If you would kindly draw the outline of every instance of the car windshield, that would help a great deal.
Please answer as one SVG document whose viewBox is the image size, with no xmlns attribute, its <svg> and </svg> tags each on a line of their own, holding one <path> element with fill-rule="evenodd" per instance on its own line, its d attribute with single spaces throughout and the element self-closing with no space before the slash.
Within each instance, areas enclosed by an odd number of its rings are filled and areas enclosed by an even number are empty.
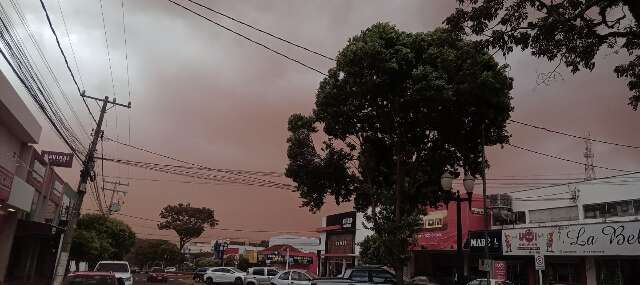
<svg viewBox="0 0 640 285">
<path fill-rule="evenodd" d="M 99 263 L 95 270 L 95 271 L 100 272 L 119 272 L 117 273 L 129 272 L 129 269 L 126 263 Z"/>
<path fill-rule="evenodd" d="M 317 279 L 318 277 L 318 276 L 311 272 L 307 271 L 305 273 L 312 279 Z"/>
<path fill-rule="evenodd" d="M 97 275 L 99 276 L 91 275 L 82 275 L 80 276 L 71 276 L 65 281 L 64 285 L 114 285 L 115 281 L 114 276 L 107 276 L 101 275 L 103 276 Z"/>
</svg>

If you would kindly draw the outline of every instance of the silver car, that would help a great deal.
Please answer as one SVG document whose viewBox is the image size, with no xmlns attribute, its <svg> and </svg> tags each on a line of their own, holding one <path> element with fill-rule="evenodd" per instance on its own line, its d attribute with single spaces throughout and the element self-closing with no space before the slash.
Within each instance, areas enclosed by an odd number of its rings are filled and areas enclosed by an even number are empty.
<svg viewBox="0 0 640 285">
<path fill-rule="evenodd" d="M 314 274 L 304 270 L 297 270 L 287 270 L 279 273 L 276 277 L 271 280 L 270 285 L 310 285 L 311 281 L 317 278 Z"/>
<path fill-rule="evenodd" d="M 269 285 L 270 282 L 279 272 L 277 268 L 269 267 L 256 267 L 247 269 L 247 275 L 245 276 L 244 283 L 246 285 Z"/>
</svg>

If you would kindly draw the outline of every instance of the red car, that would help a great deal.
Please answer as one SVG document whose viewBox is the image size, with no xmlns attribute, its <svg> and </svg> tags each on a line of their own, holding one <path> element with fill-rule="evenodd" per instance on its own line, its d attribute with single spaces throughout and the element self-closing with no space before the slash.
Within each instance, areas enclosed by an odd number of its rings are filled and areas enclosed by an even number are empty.
<svg viewBox="0 0 640 285">
<path fill-rule="evenodd" d="M 121 279 L 119 280 L 113 273 L 109 272 L 77 272 L 69 274 L 65 279 L 64 284 L 65 285 L 121 285 L 125 283 Z"/>
<path fill-rule="evenodd" d="M 166 283 L 168 280 L 167 275 L 163 269 L 159 267 L 153 267 L 147 277 L 147 282 L 161 282 Z"/>
</svg>

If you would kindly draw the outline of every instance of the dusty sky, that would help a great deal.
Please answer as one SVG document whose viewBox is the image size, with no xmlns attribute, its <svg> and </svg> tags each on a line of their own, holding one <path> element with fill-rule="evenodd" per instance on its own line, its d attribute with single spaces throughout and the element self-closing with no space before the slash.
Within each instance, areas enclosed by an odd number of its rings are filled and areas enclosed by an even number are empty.
<svg viewBox="0 0 640 285">
<path fill-rule="evenodd" d="M 166 1 L 158 0 L 125 0 L 125 8 L 132 110 L 113 109 L 107 116 L 106 135 L 160 152 L 213 167 L 274 171 L 283 171 L 286 164 L 286 120 L 292 112 L 311 112 L 317 86 L 322 77 L 196 17 Z M 565 69 L 559 69 L 563 76 L 548 86 L 536 84 L 537 73 L 552 71 L 554 65 L 531 57 L 526 51 L 498 59 L 511 65 L 510 75 L 515 78 L 513 119 L 579 134 L 589 131 L 593 137 L 628 144 L 640 144 L 640 128 L 635 121 L 638 115 L 625 104 L 629 93 L 623 80 L 616 79 L 612 72 L 613 65 L 626 59 L 609 51 L 601 52 L 595 72 L 581 72 L 573 76 Z M 188 179 L 136 169 L 119 167 L 106 163 L 104 175 L 162 179 L 162 182 L 131 180 L 122 213 L 156 219 L 162 206 L 179 202 L 215 208 L 220 227 L 246 229 L 241 232 L 213 230 L 206 233 L 201 239 L 222 238 L 262 239 L 278 233 L 257 233 L 250 230 L 295 231 L 305 233 L 319 226 L 321 216 L 340 210 L 332 204 L 315 215 L 302 208 L 296 194 L 274 189 L 234 185 L 196 185 L 167 181 Z M 407 31 L 428 31 L 439 25 L 455 7 L 457 1 L 385 0 L 261 1 L 202 1 L 206 5 L 324 53 L 334 56 L 350 37 L 375 22 L 388 21 Z M 82 82 L 89 95 L 101 97 L 114 95 L 122 102 L 129 100 L 126 72 L 121 1 L 104 0 L 104 10 L 113 74 L 113 89 L 110 74 L 99 0 L 61 0 L 77 61 Z M 583 177 L 583 167 L 504 147 L 489 148 L 488 155 L 492 167 L 488 173 L 488 178 L 523 177 Z M 19 1 L 36 36 L 86 126 L 91 122 L 74 89 L 37 0 Z M 511 124 L 512 143 L 583 162 L 584 142 Z M 594 148 L 596 164 L 621 169 L 640 169 L 640 155 L 637 151 L 595 143 Z M 332 62 L 279 43 L 215 15 L 207 14 L 224 24 L 322 70 L 328 69 Z M 155 230 L 154 223 L 118 216 L 130 224 L 141 237 L 173 238 L 173 233 Z M 165 161 L 155 157 L 105 142 L 105 155 L 148 161 Z M 71 56 L 57 1 L 45 1 L 67 52 Z M 65 149 L 42 119 L 44 130 L 39 149 Z M 489 192 L 500 192 L 526 188 L 534 185 L 500 185 L 490 181 Z M 78 167 L 60 172 L 74 185 L 77 181 Z M 86 198 L 85 209 L 96 209 L 95 202 Z M 617 172 L 596 170 L 598 177 Z M 25 101 L 33 107 L 33 102 L 25 96 Z"/>
</svg>

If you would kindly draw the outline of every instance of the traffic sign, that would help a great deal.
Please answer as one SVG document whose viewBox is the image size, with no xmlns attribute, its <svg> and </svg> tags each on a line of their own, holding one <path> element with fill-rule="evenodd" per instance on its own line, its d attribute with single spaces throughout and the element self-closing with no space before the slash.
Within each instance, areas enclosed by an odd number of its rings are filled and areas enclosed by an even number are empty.
<svg viewBox="0 0 640 285">
<path fill-rule="evenodd" d="M 544 255 L 535 255 L 535 269 L 538 270 L 544 270 L 545 268 L 545 262 Z"/>
</svg>

